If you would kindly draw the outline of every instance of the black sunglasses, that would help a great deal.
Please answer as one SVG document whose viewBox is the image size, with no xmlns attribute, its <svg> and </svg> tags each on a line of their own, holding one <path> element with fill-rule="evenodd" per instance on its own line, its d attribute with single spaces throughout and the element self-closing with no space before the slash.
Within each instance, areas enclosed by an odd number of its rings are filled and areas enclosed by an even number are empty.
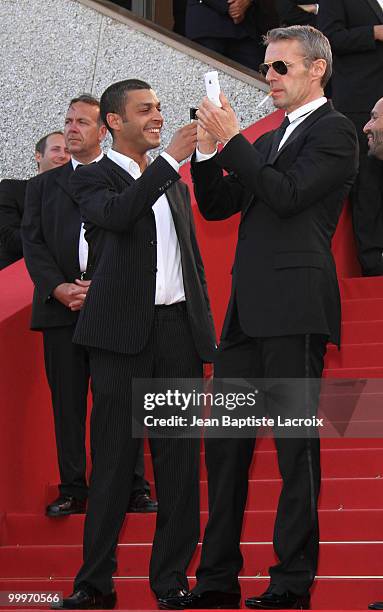
<svg viewBox="0 0 383 612">
<path fill-rule="evenodd" d="M 265 78 L 267 74 L 270 67 L 276 72 L 280 75 L 286 75 L 290 66 L 302 60 L 307 58 L 307 55 L 294 62 L 287 62 L 283 60 L 277 60 L 270 62 L 261 63 L 259 67 L 259 71 Z"/>
</svg>

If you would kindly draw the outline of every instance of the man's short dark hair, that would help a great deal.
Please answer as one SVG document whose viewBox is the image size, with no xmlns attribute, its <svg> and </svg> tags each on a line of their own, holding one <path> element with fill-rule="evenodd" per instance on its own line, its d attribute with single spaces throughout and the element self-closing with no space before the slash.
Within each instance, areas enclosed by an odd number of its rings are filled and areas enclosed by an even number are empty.
<svg viewBox="0 0 383 612">
<path fill-rule="evenodd" d="M 112 135 L 113 137 L 113 131 L 108 124 L 106 117 L 108 113 L 115 113 L 121 116 L 125 121 L 125 111 L 126 99 L 129 91 L 138 90 L 150 90 L 151 86 L 147 82 L 137 79 L 129 79 L 114 83 L 107 88 L 102 95 L 100 101 L 100 107 L 101 117 L 104 123 Z"/>
<path fill-rule="evenodd" d="M 48 138 L 53 135 L 63 135 L 62 131 L 57 130 L 49 133 L 44 136 L 38 140 L 38 141 L 35 145 L 35 152 L 44 155 L 46 149 L 47 141 Z"/>
<path fill-rule="evenodd" d="M 96 107 L 100 110 L 100 103 L 99 99 L 94 96 L 93 95 L 88 93 L 84 93 L 70 100 L 68 107 L 69 108 L 74 104 L 80 102 Z M 100 116 L 98 121 L 99 125 L 103 125 L 103 121 L 100 114 Z"/>
</svg>

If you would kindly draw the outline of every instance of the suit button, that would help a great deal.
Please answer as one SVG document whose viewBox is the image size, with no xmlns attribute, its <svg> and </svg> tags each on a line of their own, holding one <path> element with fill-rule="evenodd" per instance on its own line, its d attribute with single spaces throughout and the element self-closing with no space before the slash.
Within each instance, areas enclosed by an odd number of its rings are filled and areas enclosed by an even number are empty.
<svg viewBox="0 0 383 612">
<path fill-rule="evenodd" d="M 242 229 L 239 230 L 238 238 L 241 240 L 247 239 L 246 238 L 246 232 Z"/>
<path fill-rule="evenodd" d="M 153 267 L 152 270 L 152 272 L 155 276 L 157 272 L 157 267 Z"/>
<path fill-rule="evenodd" d="M 157 245 L 157 241 L 155 240 L 151 240 L 149 243 L 150 246 L 154 246 Z"/>
</svg>

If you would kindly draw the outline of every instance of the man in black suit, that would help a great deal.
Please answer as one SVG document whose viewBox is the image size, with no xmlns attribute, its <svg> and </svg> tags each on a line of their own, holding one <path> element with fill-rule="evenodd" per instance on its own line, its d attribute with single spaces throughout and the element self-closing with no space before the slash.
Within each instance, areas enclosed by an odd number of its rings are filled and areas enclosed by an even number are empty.
<svg viewBox="0 0 383 612">
<path fill-rule="evenodd" d="M 318 26 L 330 40 L 334 57 L 334 72 L 332 82 L 332 97 L 335 108 L 351 119 L 356 127 L 360 149 L 360 162 L 359 175 L 351 194 L 354 228 L 360 264 L 364 275 L 370 276 L 383 274 L 383 212 L 380 206 L 380 170 L 379 163 L 371 157 L 367 157 L 367 144 L 363 128 L 369 118 L 370 111 L 377 99 L 383 96 L 383 0 L 321 0 L 318 18 Z"/>
<path fill-rule="evenodd" d="M 179 179 L 179 162 L 191 155 L 196 143 L 196 125 L 190 124 L 176 132 L 168 148 L 154 161 L 147 156 L 148 151 L 159 146 L 163 119 L 158 98 L 148 84 L 139 80 L 128 80 L 112 84 L 101 97 L 101 115 L 113 137 L 113 147 L 98 164 L 82 168 L 71 177 L 72 190 L 85 221 L 93 265 L 92 282 L 73 337 L 78 347 L 88 346 L 94 404 L 93 408 L 91 438 L 94 457 L 84 535 L 84 562 L 75 579 L 73 595 L 63 600 L 62 608 L 113 608 L 117 602 L 112 579 L 116 566 L 115 552 L 129 494 L 140 440 L 132 436 L 132 378 L 193 378 L 202 376 L 202 362 L 213 360 L 214 336 L 203 267 L 196 239 L 188 189 Z M 195 439 L 154 439 L 150 440 L 158 501 L 158 514 L 150 567 L 150 582 L 161 607 L 167 608 L 173 600 L 187 593 L 188 585 L 186 571 L 199 537 L 199 441 Z"/>
<path fill-rule="evenodd" d="M 221 95 L 222 109 L 205 98 L 197 113 L 199 121 L 198 150 L 192 161 L 192 173 L 198 205 L 207 220 L 221 220 L 239 212 L 241 216 L 233 274 L 232 291 L 215 366 L 217 378 L 274 379 L 320 379 L 327 342 L 340 343 L 340 300 L 335 267 L 330 247 L 344 199 L 351 186 L 357 171 L 357 144 L 354 126 L 333 108 L 323 95 L 323 89 L 331 73 L 331 50 L 327 39 L 310 25 L 274 29 L 268 34 L 265 64 L 262 68 L 270 87 L 274 105 L 287 113 L 280 129 L 264 134 L 252 146 L 239 132 L 238 121 L 225 96 Z M 248 607 L 259 609 L 306 608 L 309 604 L 309 590 L 316 573 L 319 542 L 317 504 L 320 486 L 320 451 L 318 434 L 316 428 L 311 435 L 304 431 L 294 438 L 275 435 L 279 466 L 283 482 L 274 530 L 274 548 L 279 562 L 270 569 L 271 582 L 266 592 L 245 602 Z M 207 438 L 205 442 L 209 492 L 209 520 L 206 528 L 196 586 L 192 594 L 178 601 L 180 608 L 237 608 L 240 600 L 238 576 L 243 564 L 239 543 L 248 485 L 248 474 L 255 442 L 253 438 L 224 440 Z M 266 408 L 271 417 L 286 416 L 275 398 L 268 396 Z M 317 410 L 298 395 L 299 417 L 305 416 L 308 409 Z M 225 145 L 220 154 L 216 152 L 217 141 Z"/>
<path fill-rule="evenodd" d="M 31 179 L 28 183 L 22 230 L 25 260 L 35 287 L 33 302 L 31 328 L 43 332 L 45 364 L 48 381 L 51 389 L 60 477 L 59 497 L 47 506 L 46 513 L 52 518 L 85 511 L 87 495 L 85 433 L 89 379 L 89 367 L 87 351 L 82 347 L 73 345 L 72 336 L 90 280 L 82 280 L 86 271 L 89 279 L 88 250 L 81 222 L 80 212 L 70 193 L 69 180 L 77 166 L 97 161 L 104 156 L 99 145 L 107 131 L 101 120 L 98 100 L 91 96 L 85 95 L 70 101 L 65 121 L 65 142 L 72 157 L 65 165 Z M 148 496 L 148 484 L 144 479 L 143 448 L 141 450 L 130 507 L 131 511 L 156 511 L 156 504 Z M 43 157 L 37 157 L 40 168 L 44 168 Z"/>
<path fill-rule="evenodd" d="M 24 203 L 27 180 L 5 179 L 0 184 L 0 270 L 13 263 L 23 257 L 22 243 L 20 229 L 24 208 Z M 35 157 L 38 168 L 38 173 L 40 174 L 48 170 L 62 165 L 68 162 L 69 158 L 69 153 L 66 148 L 62 131 L 56 131 L 42 137 L 36 144 L 35 149 Z"/>
<path fill-rule="evenodd" d="M 266 5 L 271 5 L 270 0 L 253 2 L 252 0 L 188 0 L 186 9 L 185 28 L 186 36 L 198 43 L 254 70 L 258 70 L 258 67 L 264 56 L 264 49 L 261 42 L 261 21 L 264 16 Z"/>
</svg>

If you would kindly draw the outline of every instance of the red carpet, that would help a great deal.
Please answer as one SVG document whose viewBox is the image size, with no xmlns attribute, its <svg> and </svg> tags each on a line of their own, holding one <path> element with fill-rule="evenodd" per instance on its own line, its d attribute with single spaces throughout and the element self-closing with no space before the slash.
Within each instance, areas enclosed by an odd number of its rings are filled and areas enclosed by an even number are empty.
<svg viewBox="0 0 383 612">
<path fill-rule="evenodd" d="M 32 289 L 22 261 L 0 273 L 2 300 L 0 308 L 0 398 L 0 590 L 46 591 L 51 590 L 70 592 L 73 577 L 80 564 L 83 516 L 73 516 L 58 520 L 43 517 L 44 505 L 56 495 L 57 472 L 52 418 L 48 391 L 43 370 L 41 337 L 27 330 Z M 318 609 L 365 609 L 368 602 L 383 597 L 383 443 L 382 437 L 362 439 L 337 437 L 322 440 L 323 484 L 320 499 L 321 546 L 318 574 L 313 591 L 312 607 Z M 355 255 L 349 209 L 345 207 L 334 239 L 333 250 L 341 283 L 343 322 L 343 343 L 341 352 L 330 346 L 326 360 L 325 376 L 329 378 L 383 378 L 383 278 L 361 279 Z M 272 439 L 261 439 L 252 466 L 247 508 L 242 538 L 245 563 L 241 579 L 244 598 L 263 591 L 267 584 L 267 571 L 274 558 L 271 544 L 273 524 L 280 483 Z M 128 515 L 119 546 L 119 574 L 116 579 L 119 609 L 157 608 L 147 580 L 150 545 L 154 529 L 155 515 Z M 230 270 L 234 252 L 237 220 L 220 223 L 205 223 L 195 210 L 197 230 L 206 267 L 217 332 L 221 328 L 230 286 Z M 378 431 L 382 421 L 383 385 L 373 380 L 361 399 L 355 391 L 355 420 L 375 419 Z M 280 122 L 280 114 L 276 113 L 247 131 L 251 139 Z M 201 521 L 203 529 L 207 518 L 207 485 L 202 453 L 201 482 Z M 354 393 L 346 388 L 337 396 L 324 397 L 324 410 L 330 409 Z M 199 550 L 189 569 L 190 576 L 194 576 Z M 150 458 L 146 456 L 148 478 L 153 479 Z M 188 168 L 181 170 L 188 181 Z"/>
</svg>

